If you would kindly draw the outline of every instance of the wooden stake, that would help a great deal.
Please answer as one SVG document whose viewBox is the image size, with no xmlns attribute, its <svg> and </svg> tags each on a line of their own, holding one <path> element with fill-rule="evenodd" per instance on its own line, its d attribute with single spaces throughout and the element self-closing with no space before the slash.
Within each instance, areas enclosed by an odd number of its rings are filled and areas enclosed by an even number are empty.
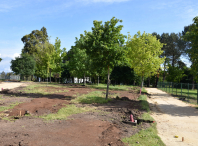
<svg viewBox="0 0 198 146">
<path fill-rule="evenodd" d="M 182 143 L 184 141 L 184 137 L 182 137 Z"/>
<path fill-rule="evenodd" d="M 21 115 L 21 110 L 20 112 L 20 117 Z"/>
</svg>

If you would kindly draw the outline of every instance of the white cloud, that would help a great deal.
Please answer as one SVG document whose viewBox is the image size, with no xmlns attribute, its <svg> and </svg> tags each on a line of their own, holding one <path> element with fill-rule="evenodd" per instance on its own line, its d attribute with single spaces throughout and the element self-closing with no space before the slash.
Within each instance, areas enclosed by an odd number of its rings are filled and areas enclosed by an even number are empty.
<svg viewBox="0 0 198 146">
<path fill-rule="evenodd" d="M 12 54 L 0 54 L 0 56 L 2 59 L 5 58 L 15 59 L 15 57 L 19 57 L 21 55 L 19 53 L 16 53 Z"/>
</svg>

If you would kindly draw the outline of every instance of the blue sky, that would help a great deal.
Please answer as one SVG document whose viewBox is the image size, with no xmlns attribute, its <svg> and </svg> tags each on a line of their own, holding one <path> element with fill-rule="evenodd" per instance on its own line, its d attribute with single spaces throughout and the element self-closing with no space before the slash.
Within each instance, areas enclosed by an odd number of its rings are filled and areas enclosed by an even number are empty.
<svg viewBox="0 0 198 146">
<path fill-rule="evenodd" d="M 7 72 L 11 71 L 10 68 L 10 61 L 20 54 L 23 47 L 24 46 L 21 39 L 24 35 L 31 33 L 32 30 L 40 30 L 43 26 L 47 28 L 48 35 L 51 36 L 50 41 L 53 45 L 57 36 L 61 41 L 61 48 L 66 47 L 67 51 L 74 45 L 75 37 L 79 38 L 80 34 L 84 34 L 84 30 L 90 31 L 94 20 L 103 21 L 103 22 L 108 21 L 113 17 L 124 20 L 120 24 L 124 26 L 121 32 L 126 36 L 128 31 L 132 36 L 139 31 L 148 33 L 157 32 L 158 34 L 175 32 L 176 33 L 181 32 L 185 26 L 193 23 L 192 20 L 195 16 L 198 16 L 198 0 L 123 0 L 71 0 L 73 1 L 65 0 L 0 0 L 0 57 L 3 59 L 0 63 L 0 72 L 4 71 Z"/>
</svg>

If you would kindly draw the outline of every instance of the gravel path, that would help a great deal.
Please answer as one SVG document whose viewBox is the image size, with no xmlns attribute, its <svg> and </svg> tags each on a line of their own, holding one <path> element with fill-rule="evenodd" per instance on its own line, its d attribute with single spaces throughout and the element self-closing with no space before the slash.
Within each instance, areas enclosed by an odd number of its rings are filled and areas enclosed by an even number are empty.
<svg viewBox="0 0 198 146">
<path fill-rule="evenodd" d="M 155 88 L 146 88 L 147 92 L 151 94 L 151 98 L 148 98 L 148 101 L 152 110 L 152 112 L 151 116 L 156 120 L 157 124 L 158 135 L 159 135 L 164 143 L 168 146 L 197 146 L 198 144 L 198 109 L 196 109 L 189 104 L 183 102 L 177 99 L 162 91 Z M 184 137 L 184 141 L 182 143 L 182 137 Z M 177 134 L 178 138 L 173 137 Z"/>
<path fill-rule="evenodd" d="M 2 91 L 2 87 L 4 89 L 11 89 L 21 86 L 27 86 L 27 83 L 13 82 L 3 82 L 1 83 L 0 84 L 0 91 Z"/>
</svg>

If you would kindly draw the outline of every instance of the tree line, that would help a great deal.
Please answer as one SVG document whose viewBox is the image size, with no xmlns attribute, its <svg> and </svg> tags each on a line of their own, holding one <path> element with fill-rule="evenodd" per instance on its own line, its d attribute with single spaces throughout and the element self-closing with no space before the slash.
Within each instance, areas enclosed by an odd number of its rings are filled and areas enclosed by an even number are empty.
<svg viewBox="0 0 198 146">
<path fill-rule="evenodd" d="M 10 62 L 12 71 L 26 77 L 33 75 L 44 78 L 49 78 L 51 83 L 51 77 L 58 78 L 63 80 L 72 77 L 84 78 L 89 76 L 97 80 L 101 79 L 105 82 L 106 80 L 107 85 L 106 98 L 108 98 L 108 94 L 110 79 L 112 84 L 122 83 L 129 84 L 141 83 L 142 88 L 145 79 L 147 83 L 151 81 L 155 87 L 158 80 L 163 74 L 163 80 L 173 80 L 170 75 L 179 72 L 175 75 L 179 76 L 180 70 L 185 68 L 185 64 L 180 60 L 180 56 L 188 54 L 189 57 L 196 58 L 189 53 L 197 46 L 192 46 L 192 34 L 197 28 L 197 26 L 193 24 L 193 29 L 189 26 L 185 28 L 183 32 L 178 34 L 173 33 L 169 34 L 164 32 L 161 36 L 155 32 L 151 34 L 147 33 L 141 33 L 139 30 L 133 37 L 129 34 L 124 36 L 121 32 L 123 25 L 118 25 L 116 24 L 123 21 L 114 17 L 110 20 L 102 24 L 102 21 L 93 21 L 92 31 L 84 31 L 84 34 L 80 34 L 79 38 L 76 37 L 75 45 L 66 53 L 66 48 L 61 49 L 61 40 L 56 37 L 55 44 L 50 43 L 46 28 L 42 26 L 41 30 L 33 30 L 30 34 L 23 36 L 21 40 L 24 44 L 21 55 Z M 192 59 L 194 62 L 194 66 L 196 66 L 196 59 Z M 163 69 L 161 66 L 163 63 Z M 183 74 L 180 76 L 184 77 Z"/>
</svg>

